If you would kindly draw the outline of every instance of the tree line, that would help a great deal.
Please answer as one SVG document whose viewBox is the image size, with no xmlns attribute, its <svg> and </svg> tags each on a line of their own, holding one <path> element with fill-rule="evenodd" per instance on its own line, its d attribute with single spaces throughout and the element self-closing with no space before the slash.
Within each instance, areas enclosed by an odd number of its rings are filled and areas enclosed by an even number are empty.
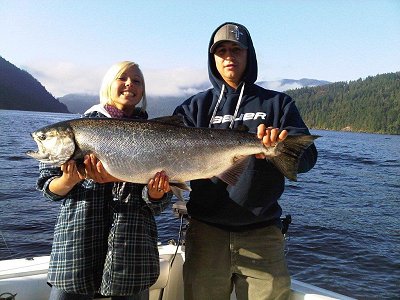
<svg viewBox="0 0 400 300">
<path fill-rule="evenodd" d="M 338 82 L 316 87 L 305 87 L 286 91 L 296 102 L 304 120 L 309 127 L 315 129 L 342 130 L 394 134 L 400 134 L 400 72 L 388 73 L 347 82 Z"/>
</svg>

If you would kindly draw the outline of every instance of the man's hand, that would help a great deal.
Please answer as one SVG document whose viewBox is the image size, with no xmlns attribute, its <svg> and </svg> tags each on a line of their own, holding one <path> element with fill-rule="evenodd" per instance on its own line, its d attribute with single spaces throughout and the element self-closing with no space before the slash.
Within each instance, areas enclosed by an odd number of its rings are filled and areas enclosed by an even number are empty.
<svg viewBox="0 0 400 300">
<path fill-rule="evenodd" d="M 272 147 L 276 146 L 276 144 L 282 141 L 286 138 L 288 134 L 287 130 L 284 130 L 279 133 L 279 128 L 267 127 L 266 128 L 265 124 L 260 124 L 257 128 L 257 136 L 262 142 L 265 147 Z M 267 157 L 263 154 L 261 153 L 255 155 L 257 159 L 258 158 L 260 159 L 264 159 Z"/>
</svg>

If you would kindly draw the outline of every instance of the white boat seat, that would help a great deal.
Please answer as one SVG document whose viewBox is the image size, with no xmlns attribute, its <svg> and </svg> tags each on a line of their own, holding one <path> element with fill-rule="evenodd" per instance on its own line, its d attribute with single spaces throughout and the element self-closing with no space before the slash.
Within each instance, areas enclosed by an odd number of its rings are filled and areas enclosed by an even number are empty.
<svg viewBox="0 0 400 300">
<path fill-rule="evenodd" d="M 50 293 L 50 288 L 47 283 L 47 272 L 49 261 L 49 256 L 44 257 L 36 257 L 30 260 L 24 259 L 16 259 L 11 261 L 0 261 L 0 291 L 18 295 L 16 299 L 26 299 L 47 300 Z M 175 272 L 179 277 L 170 275 L 170 261 L 173 255 L 160 255 L 160 275 L 156 283 L 151 286 L 150 291 L 150 300 L 161 299 L 159 295 L 171 295 L 171 298 L 163 298 L 166 299 L 180 299 L 174 296 L 180 297 L 182 288 L 181 276 L 181 272 Z M 176 258 L 172 268 L 182 268 L 183 260 L 179 254 Z M 98 298 L 103 300 L 108 298 Z"/>
</svg>

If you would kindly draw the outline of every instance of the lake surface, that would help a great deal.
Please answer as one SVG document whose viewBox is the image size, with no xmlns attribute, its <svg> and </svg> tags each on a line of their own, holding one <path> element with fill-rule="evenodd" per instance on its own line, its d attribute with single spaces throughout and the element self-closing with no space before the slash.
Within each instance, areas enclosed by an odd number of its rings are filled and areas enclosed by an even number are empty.
<svg viewBox="0 0 400 300">
<path fill-rule="evenodd" d="M 359 299 L 400 299 L 400 136 L 312 130 L 313 134 L 322 135 L 316 142 L 319 152 L 319 159 L 314 169 L 305 174 L 300 174 L 297 182 L 287 182 L 286 190 L 280 202 L 285 214 L 290 214 L 293 220 L 288 233 L 288 265 L 293 278 Z M 78 115 L 35 112 L 0 110 L 0 251 L 0 259 L 21 258 L 32 256 L 49 255 L 52 241 L 53 228 L 59 209 L 59 204 L 45 199 L 35 188 L 38 171 L 38 162 L 25 155 L 25 151 L 38 149 L 36 144 L 30 136 L 30 132 L 48 124 L 67 119 L 78 117 Z M 164 243 L 171 239 L 178 239 L 179 222 L 169 208 L 158 219 L 160 241 Z"/>
</svg>

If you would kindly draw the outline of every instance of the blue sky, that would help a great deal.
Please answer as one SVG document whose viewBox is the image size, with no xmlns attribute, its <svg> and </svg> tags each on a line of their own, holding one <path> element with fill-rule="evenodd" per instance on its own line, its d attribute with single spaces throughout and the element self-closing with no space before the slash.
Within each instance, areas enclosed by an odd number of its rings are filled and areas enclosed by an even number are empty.
<svg viewBox="0 0 400 300">
<path fill-rule="evenodd" d="M 48 91 L 57 97 L 70 93 L 90 93 L 97 94 L 102 76 L 113 63 L 123 60 L 131 60 L 139 63 L 145 76 L 148 95 L 179 95 L 197 91 L 192 87 L 201 86 L 208 82 L 207 65 L 207 48 L 210 36 L 214 29 L 225 21 L 233 21 L 244 24 L 249 30 L 256 48 L 259 66 L 258 80 L 300 79 L 307 78 L 332 81 L 348 81 L 384 73 L 400 71 L 400 0 L 283 0 L 179 1 L 127 0 L 123 1 L 83 0 L 35 0 L 0 0 L 0 56 L 18 67 L 28 71 L 44 85 Z"/>
</svg>

